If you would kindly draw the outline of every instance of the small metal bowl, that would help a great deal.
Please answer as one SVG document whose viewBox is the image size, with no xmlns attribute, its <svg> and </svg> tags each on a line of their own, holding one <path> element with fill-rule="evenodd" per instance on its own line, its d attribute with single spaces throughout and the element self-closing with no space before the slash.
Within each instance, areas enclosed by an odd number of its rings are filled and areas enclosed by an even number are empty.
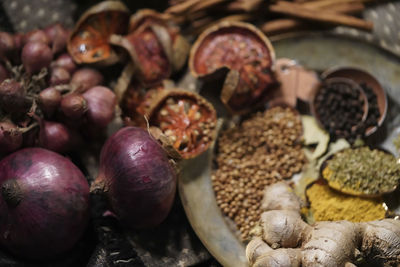
<svg viewBox="0 0 400 267">
<path fill-rule="evenodd" d="M 312 114 L 317 120 L 320 126 L 324 129 L 325 129 L 324 125 L 322 123 L 319 115 L 315 106 L 315 100 L 317 96 L 319 91 L 325 84 L 340 83 L 345 83 L 350 85 L 351 87 L 360 92 L 360 97 L 364 100 L 363 115 L 359 123 L 357 124 L 352 127 L 357 128 L 361 126 L 365 121 L 367 117 L 368 113 L 368 100 L 364 91 L 359 84 L 350 79 L 346 78 L 338 77 L 332 77 L 334 78 L 330 78 L 324 79 L 320 86 L 316 87 L 313 93 L 313 95 L 310 104 L 310 110 Z"/>
<path fill-rule="evenodd" d="M 377 126 L 370 127 L 366 129 L 365 136 L 369 136 L 375 132 L 381 126 L 385 119 L 387 111 L 388 106 L 387 101 L 387 97 L 386 93 L 384 89 L 377 79 L 372 75 L 366 71 L 362 69 L 354 67 L 334 67 L 324 71 L 321 75 L 321 79 L 326 79 L 336 77 L 348 78 L 359 84 L 364 83 L 371 87 L 373 91 L 377 97 L 377 102 L 379 110 L 380 116 L 377 123 Z"/>
</svg>

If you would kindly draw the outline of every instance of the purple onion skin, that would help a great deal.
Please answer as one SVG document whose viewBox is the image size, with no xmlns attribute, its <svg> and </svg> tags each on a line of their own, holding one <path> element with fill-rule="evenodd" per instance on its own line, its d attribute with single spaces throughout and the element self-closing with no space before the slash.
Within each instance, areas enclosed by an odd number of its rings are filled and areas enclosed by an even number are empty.
<svg viewBox="0 0 400 267">
<path fill-rule="evenodd" d="M 65 50 L 69 34 L 69 30 L 65 29 L 60 23 L 56 23 L 49 26 L 44 29 L 44 31 L 49 39 L 50 39 L 52 46 L 52 50 L 55 54 Z"/>
<path fill-rule="evenodd" d="M 109 199 L 112 210 L 117 216 L 122 225 L 127 228 L 144 228 L 153 227 L 161 223 L 166 217 L 170 210 L 174 199 L 176 188 L 176 173 L 161 145 L 144 129 L 135 127 L 125 127 L 116 132 L 107 140 L 102 149 L 100 159 L 100 168 L 99 175 L 96 180 L 96 183 L 104 181 L 105 191 Z"/>
<path fill-rule="evenodd" d="M 71 151 L 75 148 L 77 142 L 76 137 L 64 124 L 57 122 L 45 121 L 41 124 L 41 128 L 39 134 L 39 146 L 46 149 L 62 154 Z"/>
<path fill-rule="evenodd" d="M 52 87 L 50 87 L 45 89 L 39 93 L 39 105 L 41 109 L 46 116 L 47 117 L 51 117 L 59 106 L 61 102 L 62 98 L 62 96 L 60 92 L 56 89 Z"/>
<path fill-rule="evenodd" d="M 50 86 L 54 86 L 64 84 L 68 84 L 70 80 L 71 77 L 69 72 L 65 69 L 60 67 L 54 67 L 56 68 L 52 68 L 51 72 L 50 81 Z"/>
<path fill-rule="evenodd" d="M 22 114 L 30 108 L 31 104 L 30 100 L 27 99 L 25 95 L 25 91 L 20 82 L 18 82 L 12 79 L 3 81 L 0 85 L 0 108 L 5 111 L 9 113 L 13 113 Z"/>
<path fill-rule="evenodd" d="M 68 94 L 70 95 L 65 95 L 62 99 L 60 106 L 61 109 L 64 115 L 69 118 L 74 119 L 78 119 L 82 117 L 85 113 L 87 110 L 87 103 L 83 96 L 79 94 Z"/>
<path fill-rule="evenodd" d="M 37 73 L 43 68 L 49 67 L 52 60 L 53 56 L 52 52 L 48 45 L 41 42 L 29 42 L 23 47 L 22 54 L 22 62 L 25 69 L 28 73 L 33 74 Z"/>
<path fill-rule="evenodd" d="M 100 85 L 103 83 L 103 78 L 102 74 L 98 71 L 94 69 L 90 68 L 81 68 L 76 71 L 73 75 L 71 79 L 71 85 L 76 88 L 76 92 L 82 93 L 95 86 Z"/>
<path fill-rule="evenodd" d="M 50 40 L 46 34 L 43 30 L 34 30 L 30 32 L 29 32 L 24 36 L 23 41 L 24 44 L 31 42 L 41 42 L 47 45 L 51 44 L 50 43 Z"/>
<path fill-rule="evenodd" d="M 99 127 L 104 128 L 113 120 L 115 113 L 115 108 L 117 104 L 117 99 L 115 94 L 111 90 L 106 87 L 101 86 L 97 86 L 90 89 L 83 93 L 83 97 L 87 103 L 87 109 L 86 116 L 88 119 L 88 121 Z"/>
<path fill-rule="evenodd" d="M 18 130 L 17 126 L 10 122 L 4 121 L 5 122 L 0 122 L 0 156 L 3 156 L 14 151 L 15 151 L 21 147 L 23 142 L 23 138 L 22 133 Z"/>
<path fill-rule="evenodd" d="M 13 153 L 0 161 L 0 181 L 2 194 L 0 196 L 0 244 L 14 254 L 23 258 L 41 260 L 55 258 L 71 249 L 81 237 L 88 223 L 89 215 L 89 189 L 87 181 L 80 170 L 69 160 L 54 152 L 40 148 L 26 148 Z M 17 185 L 15 188 L 9 185 Z M 7 192 L 7 188 L 13 188 Z"/>
<path fill-rule="evenodd" d="M 77 67 L 72 58 L 69 54 L 65 53 L 58 56 L 56 60 L 52 62 L 52 68 L 59 67 L 66 69 L 70 74 L 71 75 L 74 73 Z"/>
</svg>

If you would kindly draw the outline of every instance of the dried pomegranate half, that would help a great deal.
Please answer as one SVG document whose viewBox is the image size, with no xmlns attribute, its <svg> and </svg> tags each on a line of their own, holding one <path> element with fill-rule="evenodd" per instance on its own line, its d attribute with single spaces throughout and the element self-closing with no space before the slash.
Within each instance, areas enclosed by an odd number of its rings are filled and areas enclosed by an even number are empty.
<svg viewBox="0 0 400 267">
<path fill-rule="evenodd" d="M 191 49 L 189 61 L 189 66 L 193 75 L 199 78 L 214 78 L 219 76 L 218 73 L 223 72 L 227 73 L 221 93 L 221 100 L 232 113 L 245 113 L 249 111 L 253 108 L 264 103 L 268 96 L 270 89 L 276 85 L 276 80 L 273 72 L 275 59 L 275 54 L 271 43 L 265 35 L 255 27 L 250 24 L 241 22 L 223 22 L 211 27 L 201 34 Z"/>
<path fill-rule="evenodd" d="M 152 10 L 145 9 L 139 11 L 131 17 L 130 22 L 129 32 L 126 36 L 117 35 L 113 35 L 110 40 L 113 44 L 121 46 L 127 50 L 130 55 L 135 67 L 135 76 L 146 87 L 157 85 L 170 76 L 173 72 L 182 68 L 185 63 L 189 50 L 189 43 L 180 35 L 179 28 L 171 24 L 169 17 Z"/>
<path fill-rule="evenodd" d="M 215 138 L 216 126 L 217 119 L 215 110 L 211 104 L 205 99 L 196 93 L 180 89 L 164 89 L 158 93 L 151 103 L 151 107 L 148 110 L 149 125 L 159 127 L 165 135 L 169 137 L 175 147 L 184 159 L 192 158 L 207 150 Z"/>
<path fill-rule="evenodd" d="M 70 54 L 77 63 L 93 64 L 95 63 L 102 66 L 112 65 L 118 61 L 120 57 L 110 44 L 109 39 L 112 34 L 124 34 L 128 31 L 130 11 L 128 9 L 121 1 L 104 1 L 94 6 L 88 10 L 81 16 L 68 40 L 67 47 Z"/>
<path fill-rule="evenodd" d="M 150 109 L 155 98 L 156 98 L 160 91 L 164 90 L 164 86 L 158 86 L 158 87 L 147 90 L 135 81 L 132 81 L 125 92 L 120 104 L 123 114 L 122 116 L 124 120 L 126 125 L 145 127 L 148 125 L 144 116 L 148 114 L 149 109 Z"/>
</svg>

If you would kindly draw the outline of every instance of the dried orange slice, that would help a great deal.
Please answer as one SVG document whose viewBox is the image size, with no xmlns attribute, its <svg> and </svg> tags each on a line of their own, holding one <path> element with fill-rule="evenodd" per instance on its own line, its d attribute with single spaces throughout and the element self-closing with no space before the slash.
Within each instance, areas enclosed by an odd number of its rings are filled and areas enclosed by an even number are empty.
<svg viewBox="0 0 400 267">
<path fill-rule="evenodd" d="M 264 34 L 251 24 L 240 22 L 222 22 L 208 29 L 200 36 L 192 47 L 189 60 L 189 66 L 193 75 L 199 78 L 215 78 L 223 70 L 227 75 L 221 93 L 221 99 L 228 109 L 234 113 L 245 113 L 259 105 L 264 104 L 270 89 L 276 85 L 276 80 L 273 72 L 275 59 L 275 54 L 272 45 L 268 39 Z"/>
<path fill-rule="evenodd" d="M 116 1 L 104 1 L 92 7 L 83 14 L 77 23 L 68 41 L 67 46 L 69 53 L 77 63 L 93 64 L 95 63 L 102 66 L 114 64 L 119 60 L 119 56 L 109 42 L 109 39 L 112 34 L 125 34 L 128 30 L 130 13 L 127 7 L 122 2 Z"/>
<path fill-rule="evenodd" d="M 209 102 L 198 94 L 184 90 L 178 89 L 166 89 L 160 91 L 153 101 L 151 106 L 148 111 L 149 125 L 158 127 L 162 130 L 164 134 L 170 138 L 174 146 L 179 152 L 184 159 L 192 158 L 206 151 L 213 141 L 215 137 L 217 119 L 215 110 Z"/>
</svg>

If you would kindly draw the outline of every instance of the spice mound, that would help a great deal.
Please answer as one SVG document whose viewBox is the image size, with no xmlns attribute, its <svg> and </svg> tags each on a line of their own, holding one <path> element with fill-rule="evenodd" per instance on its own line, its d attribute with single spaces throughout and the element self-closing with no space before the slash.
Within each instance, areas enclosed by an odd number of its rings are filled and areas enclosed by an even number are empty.
<svg viewBox="0 0 400 267">
<path fill-rule="evenodd" d="M 241 234 L 241 238 L 245 240 L 249 238 L 249 233 L 259 219 L 262 211 L 260 207 L 265 186 L 281 180 L 291 178 L 295 173 L 300 172 L 306 160 L 299 141 L 302 134 L 302 127 L 301 120 L 297 112 L 290 108 L 274 107 L 262 113 L 258 113 L 243 121 L 241 125 L 222 132 L 218 144 L 218 153 L 216 157 L 217 168 L 212 175 L 212 182 L 218 205 L 224 214 L 234 221 Z"/>
<path fill-rule="evenodd" d="M 346 193 L 354 195 L 379 195 L 394 190 L 399 183 L 400 175 L 400 164 L 398 164 L 396 158 L 392 155 L 383 151 L 375 149 L 372 150 L 368 147 L 360 147 L 358 148 L 351 148 L 340 151 L 334 155 L 332 159 L 328 160 L 326 166 L 322 172 L 323 178 L 326 179 L 331 187 Z"/>
<path fill-rule="evenodd" d="M 328 185 L 324 184 L 314 183 L 306 192 L 307 197 L 310 204 L 310 210 L 315 221 L 333 221 L 346 220 L 354 222 L 364 222 L 382 219 L 385 218 L 386 211 L 382 201 L 380 198 L 374 199 L 357 197 L 344 194 L 330 188 Z"/>
</svg>

